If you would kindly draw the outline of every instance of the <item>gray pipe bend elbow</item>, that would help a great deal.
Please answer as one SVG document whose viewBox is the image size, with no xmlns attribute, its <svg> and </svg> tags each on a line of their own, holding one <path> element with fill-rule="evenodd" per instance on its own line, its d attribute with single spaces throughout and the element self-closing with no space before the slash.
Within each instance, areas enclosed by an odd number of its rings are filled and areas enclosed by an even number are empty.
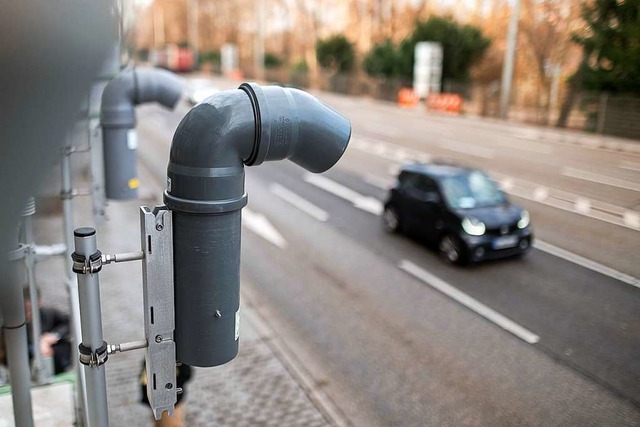
<svg viewBox="0 0 640 427">
<path fill-rule="evenodd" d="M 172 142 L 167 173 L 167 189 L 164 195 L 165 203 L 170 209 L 193 213 L 220 213 L 241 209 L 246 203 L 246 195 L 244 191 L 244 177 L 243 158 L 248 157 L 255 143 L 255 132 L 254 113 L 250 100 L 242 90 L 232 90 L 218 93 L 192 108 L 178 125 Z"/>
<path fill-rule="evenodd" d="M 142 103 L 157 102 L 169 109 L 174 108 L 180 98 L 184 85 L 181 79 L 175 75 L 165 70 L 150 68 L 144 69 L 129 68 L 121 72 L 108 83 L 102 94 L 100 120 L 102 127 L 135 128 L 136 120 L 134 107 Z"/>
<path fill-rule="evenodd" d="M 173 108 L 180 98 L 183 86 L 182 80 L 168 71 L 157 69 L 136 69 L 130 68 L 121 72 L 106 85 L 102 95 L 100 117 L 102 132 L 104 157 L 105 187 L 107 198 L 124 200 L 136 198 L 139 181 L 137 175 L 137 160 L 136 156 L 137 140 L 135 133 L 130 131 L 136 127 L 135 105 L 148 102 L 157 102 L 168 108 Z"/>
</svg>

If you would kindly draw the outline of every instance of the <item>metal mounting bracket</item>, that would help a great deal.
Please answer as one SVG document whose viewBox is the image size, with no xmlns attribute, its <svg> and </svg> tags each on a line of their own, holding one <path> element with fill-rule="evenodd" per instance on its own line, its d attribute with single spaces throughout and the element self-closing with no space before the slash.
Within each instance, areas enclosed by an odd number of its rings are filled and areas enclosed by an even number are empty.
<svg viewBox="0 0 640 427">
<path fill-rule="evenodd" d="M 175 327 L 174 306 L 173 240 L 172 213 L 164 206 L 157 207 L 153 210 L 143 205 L 140 209 L 141 233 L 141 248 L 145 255 L 142 261 L 145 334 L 148 344 L 145 360 L 146 364 L 147 394 L 155 419 L 159 420 L 165 410 L 173 416 L 177 397 L 175 344 L 173 337 Z"/>
</svg>

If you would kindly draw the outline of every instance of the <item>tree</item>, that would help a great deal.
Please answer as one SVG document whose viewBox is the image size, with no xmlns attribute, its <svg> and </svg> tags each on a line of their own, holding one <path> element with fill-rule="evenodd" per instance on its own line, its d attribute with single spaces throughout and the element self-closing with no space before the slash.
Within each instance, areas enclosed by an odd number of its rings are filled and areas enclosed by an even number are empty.
<svg viewBox="0 0 640 427">
<path fill-rule="evenodd" d="M 427 21 L 417 22 L 412 34 L 400 44 L 398 62 L 398 73 L 400 77 L 411 79 L 413 75 L 413 69 L 415 45 L 419 42 L 425 41 L 438 42 L 443 46 L 443 62 L 442 79 L 465 82 L 468 78 L 470 69 L 474 62 L 479 59 L 490 44 L 490 40 L 484 37 L 477 27 L 469 25 L 461 25 L 451 19 L 432 16 Z"/>
<path fill-rule="evenodd" d="M 363 62 L 364 71 L 371 76 L 378 77 L 385 77 L 389 78 L 394 76 L 397 74 L 398 54 L 397 48 L 390 40 L 386 40 L 385 42 L 375 45 L 371 51 L 364 57 Z"/>
<path fill-rule="evenodd" d="M 264 57 L 264 64 L 265 68 L 270 69 L 276 69 L 282 66 L 284 62 L 280 56 L 272 52 L 267 52 Z"/>
<path fill-rule="evenodd" d="M 321 67 L 343 73 L 351 71 L 355 63 L 355 52 L 352 44 L 344 35 L 336 35 L 326 39 L 318 41 L 316 47 L 316 53 L 318 61 Z"/>
<path fill-rule="evenodd" d="M 560 81 L 562 70 L 573 69 L 579 60 L 579 49 L 571 40 L 571 35 L 580 24 L 578 19 L 580 6 L 578 0 L 523 0 L 519 26 L 519 54 L 517 58 L 516 73 L 517 80 L 523 85 L 535 88 L 535 94 L 529 94 L 530 99 L 535 98 L 539 122 L 546 124 L 555 111 L 560 91 Z"/>
<path fill-rule="evenodd" d="M 585 58 L 581 72 L 581 82 L 584 89 L 615 92 L 628 92 L 640 94 L 640 37 L 640 2 L 636 0 L 595 0 L 589 4 L 585 4 L 582 16 L 587 26 L 587 31 L 583 34 L 574 36 L 574 41 L 583 47 Z"/>
</svg>

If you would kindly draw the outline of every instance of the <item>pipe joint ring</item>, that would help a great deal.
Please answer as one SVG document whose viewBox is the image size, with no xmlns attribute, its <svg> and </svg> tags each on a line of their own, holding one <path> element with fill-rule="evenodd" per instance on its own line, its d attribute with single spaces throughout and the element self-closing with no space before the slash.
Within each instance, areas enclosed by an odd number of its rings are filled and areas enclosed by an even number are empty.
<svg viewBox="0 0 640 427">
<path fill-rule="evenodd" d="M 164 197 L 165 204 L 170 210 L 198 214 L 222 214 L 239 210 L 247 205 L 247 194 L 245 193 L 240 197 L 231 199 L 207 201 L 199 200 L 192 200 L 175 197 L 165 190 Z"/>
<path fill-rule="evenodd" d="M 20 243 L 17 249 L 8 252 L 8 260 L 11 261 L 17 261 L 22 259 L 26 257 L 28 246 L 21 243 Z"/>
</svg>

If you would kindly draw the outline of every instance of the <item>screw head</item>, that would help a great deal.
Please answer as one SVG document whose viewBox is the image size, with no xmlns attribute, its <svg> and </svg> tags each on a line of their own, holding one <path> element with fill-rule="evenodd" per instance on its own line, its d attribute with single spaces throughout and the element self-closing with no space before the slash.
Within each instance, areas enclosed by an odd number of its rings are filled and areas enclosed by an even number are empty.
<svg viewBox="0 0 640 427">
<path fill-rule="evenodd" d="M 162 337 L 161 335 L 157 335 L 155 338 L 156 343 L 158 343 L 162 342 Z"/>
<path fill-rule="evenodd" d="M 157 223 L 159 224 L 156 224 L 156 230 L 158 231 L 162 231 L 163 229 L 163 225 L 161 223 Z"/>
<path fill-rule="evenodd" d="M 216 318 L 218 318 L 222 317 L 222 315 L 220 311 L 218 310 L 216 310 L 214 314 Z"/>
<path fill-rule="evenodd" d="M 171 383 L 166 383 L 165 388 L 169 390 L 173 388 L 173 384 Z"/>
</svg>

